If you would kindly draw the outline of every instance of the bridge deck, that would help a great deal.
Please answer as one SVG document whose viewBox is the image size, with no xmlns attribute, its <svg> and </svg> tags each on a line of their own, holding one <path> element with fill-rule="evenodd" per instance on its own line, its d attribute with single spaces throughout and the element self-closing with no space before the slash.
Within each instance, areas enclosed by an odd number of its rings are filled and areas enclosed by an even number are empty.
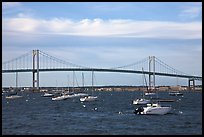
<svg viewBox="0 0 204 137">
<path fill-rule="evenodd" d="M 130 70 L 114 69 L 108 69 L 92 68 L 60 68 L 56 69 L 40 69 L 38 70 L 42 72 L 49 71 L 89 71 L 106 72 L 114 72 L 127 73 L 131 73 L 146 74 L 153 75 L 153 72 L 143 71 Z M 156 72 L 155 71 L 155 75 L 164 76 L 176 77 L 187 78 L 191 78 L 197 80 L 202 80 L 202 77 L 198 76 L 184 75 L 172 74 Z M 2 70 L 2 73 L 6 73 L 23 72 L 33 72 L 33 69 L 19 69 L 17 70 Z M 37 69 L 35 69 L 34 72 L 37 72 Z"/>
</svg>

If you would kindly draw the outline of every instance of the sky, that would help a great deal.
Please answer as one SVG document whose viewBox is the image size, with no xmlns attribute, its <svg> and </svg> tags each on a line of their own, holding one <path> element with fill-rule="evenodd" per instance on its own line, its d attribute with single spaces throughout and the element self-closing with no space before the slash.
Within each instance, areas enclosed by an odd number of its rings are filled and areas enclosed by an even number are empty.
<svg viewBox="0 0 204 137">
<path fill-rule="evenodd" d="M 99 68 L 109 68 L 127 65 L 141 60 L 150 56 L 154 56 L 174 68 L 190 75 L 202 76 L 202 2 L 2 2 L 2 63 L 15 58 L 33 50 L 38 49 L 48 54 L 78 65 Z M 115 73 L 109 73 L 95 72 L 95 85 L 143 85 L 142 76 L 137 74 Z M 44 72 L 40 74 L 40 86 L 69 86 L 73 85 L 73 72 Z M 187 85 L 187 79 L 182 79 L 156 76 L 156 85 Z M 32 73 L 18 73 L 18 86 L 32 86 Z M 15 73 L 2 74 L 2 86 L 15 86 Z M 91 72 L 83 72 L 85 79 L 85 85 L 91 85 Z M 76 78 L 75 84 L 82 85 L 82 72 L 75 72 Z M 196 85 L 202 82 L 196 81 Z"/>
</svg>

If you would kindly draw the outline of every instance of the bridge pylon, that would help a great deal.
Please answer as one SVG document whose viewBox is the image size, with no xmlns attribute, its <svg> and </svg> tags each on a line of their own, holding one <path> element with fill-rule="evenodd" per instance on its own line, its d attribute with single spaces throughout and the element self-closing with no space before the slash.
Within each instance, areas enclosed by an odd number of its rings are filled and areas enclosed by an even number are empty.
<svg viewBox="0 0 204 137">
<path fill-rule="evenodd" d="M 33 55 L 32 53 L 33 59 L 33 91 L 39 91 L 39 50 L 33 50 Z M 37 80 L 35 76 L 35 75 L 37 72 Z M 37 89 L 35 86 L 37 82 Z M 36 65 L 36 69 L 35 67 Z"/>
<path fill-rule="evenodd" d="M 195 79 L 191 78 L 193 79 L 188 79 L 188 90 L 190 90 L 191 92 L 191 90 L 195 91 Z M 193 82 L 193 85 L 191 85 L 191 82 Z"/>
<path fill-rule="evenodd" d="M 155 88 L 155 56 L 149 56 L 149 72 L 152 72 L 152 74 L 149 74 L 149 90 L 152 91 L 153 90 L 154 92 Z"/>
</svg>

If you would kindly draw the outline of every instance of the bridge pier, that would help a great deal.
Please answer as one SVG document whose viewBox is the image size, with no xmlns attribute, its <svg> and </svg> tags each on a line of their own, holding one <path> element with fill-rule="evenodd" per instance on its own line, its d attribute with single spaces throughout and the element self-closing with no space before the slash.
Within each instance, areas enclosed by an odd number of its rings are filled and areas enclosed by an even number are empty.
<svg viewBox="0 0 204 137">
<path fill-rule="evenodd" d="M 33 73 L 32 71 L 33 75 L 33 91 L 39 91 L 39 50 L 33 50 Z M 37 80 L 35 77 L 35 73 L 37 73 Z M 37 72 L 35 68 L 35 67 L 37 64 Z M 37 88 L 35 88 L 36 82 L 37 84 Z M 35 60 L 37 57 L 37 63 Z"/>
<path fill-rule="evenodd" d="M 148 88 L 151 92 L 153 90 L 154 92 L 155 88 L 155 56 L 149 56 L 149 72 L 152 72 L 152 74 L 149 74 L 149 88 Z"/>
<path fill-rule="evenodd" d="M 193 88 L 193 91 L 195 91 L 195 79 L 188 79 L 188 89 L 190 92 Z M 191 82 L 193 82 L 193 85 L 191 87 Z"/>
</svg>

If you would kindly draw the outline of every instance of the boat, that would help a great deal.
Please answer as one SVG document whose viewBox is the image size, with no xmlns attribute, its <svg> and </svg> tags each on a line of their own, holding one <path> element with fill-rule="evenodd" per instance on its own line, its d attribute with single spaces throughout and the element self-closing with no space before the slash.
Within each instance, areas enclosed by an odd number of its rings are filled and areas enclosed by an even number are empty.
<svg viewBox="0 0 204 137">
<path fill-rule="evenodd" d="M 16 93 L 12 93 L 4 98 L 8 99 L 12 99 L 21 98 L 23 96 L 17 95 L 17 91 Z"/>
<path fill-rule="evenodd" d="M 61 96 L 52 97 L 53 102 L 54 101 L 59 100 L 63 100 L 67 99 L 66 95 L 59 95 Z"/>
<path fill-rule="evenodd" d="M 9 90 L 9 93 L 10 91 L 9 95 L 8 95 L 4 98 L 9 99 L 14 99 L 23 97 L 23 96 L 16 94 L 19 93 L 18 84 L 18 74 L 16 71 L 16 88 L 12 88 L 12 86 Z"/>
<path fill-rule="evenodd" d="M 147 96 L 156 95 L 156 93 L 152 92 L 146 92 L 145 95 Z"/>
<path fill-rule="evenodd" d="M 142 104 L 146 104 L 151 102 L 151 100 L 146 99 L 142 98 L 141 99 L 137 99 L 133 100 L 133 104 L 135 105 L 139 104 L 137 105 Z"/>
<path fill-rule="evenodd" d="M 184 94 L 180 92 L 178 92 L 172 91 L 174 92 L 169 92 L 169 95 L 172 96 L 182 96 Z"/>
<path fill-rule="evenodd" d="M 149 114 L 154 115 L 163 115 L 169 113 L 172 109 L 172 107 L 170 106 L 161 106 L 160 102 L 158 101 L 153 102 L 153 100 L 151 103 L 147 103 L 146 106 L 141 106 L 135 109 L 134 113 L 136 114 L 147 115 Z M 146 92 L 149 93 L 145 95 L 156 95 L 158 96 L 158 92 L 157 95 L 156 92 L 150 92 Z M 155 80 L 153 82 L 153 89 L 152 91 L 155 91 Z M 155 78 L 155 76 L 153 72 L 153 74 L 154 80 Z M 152 83 L 150 79 L 149 82 L 150 80 L 150 84 Z M 150 87 L 150 91 L 151 89 L 151 85 L 149 87 Z M 148 91 L 148 87 L 147 89 L 147 91 Z M 151 78 L 150 76 L 149 78 Z"/>
<path fill-rule="evenodd" d="M 77 97 L 84 97 L 89 95 L 85 93 L 84 93 L 75 93 L 74 96 Z"/>
<path fill-rule="evenodd" d="M 95 96 L 87 96 L 80 98 L 81 103 L 82 102 L 89 101 L 94 101 L 99 97 Z"/>
<path fill-rule="evenodd" d="M 51 93 L 43 93 L 45 94 L 41 96 L 46 97 L 53 97 L 55 95 Z"/>
<path fill-rule="evenodd" d="M 82 102 L 89 101 L 93 101 L 97 100 L 98 97 L 96 96 L 89 95 L 87 96 L 81 97 L 80 100 Z M 92 95 L 93 93 L 93 70 L 92 72 Z"/>
<path fill-rule="evenodd" d="M 170 92 L 169 93 L 170 96 L 182 96 L 184 94 L 180 92 L 180 87 L 178 83 L 178 76 L 177 79 L 177 83 L 176 81 L 177 88 L 176 92 L 175 90 Z M 178 90 L 178 91 L 177 92 L 177 90 Z"/>
<path fill-rule="evenodd" d="M 21 98 L 23 96 L 16 95 L 12 95 L 10 96 L 6 96 L 6 99 L 12 99 Z"/>
<path fill-rule="evenodd" d="M 145 99 L 145 98 L 144 94 L 145 95 L 143 90 L 143 98 L 138 98 L 133 100 L 133 104 L 135 105 L 139 105 L 142 104 L 140 105 L 146 104 L 151 102 L 151 100 L 149 99 Z M 146 84 L 147 90 L 148 92 L 148 89 L 146 79 L 144 73 L 143 74 L 143 78 L 144 76 L 143 81 L 143 87 L 144 85 L 144 79 Z M 144 71 L 142 67 L 142 73 Z"/>
<path fill-rule="evenodd" d="M 169 113 L 172 109 L 172 107 L 170 106 L 162 106 L 158 103 L 148 103 L 146 107 L 141 106 L 136 109 L 135 109 L 134 113 L 136 114 L 145 115 L 150 115 L 148 114 L 153 115 L 163 115 Z"/>
</svg>

